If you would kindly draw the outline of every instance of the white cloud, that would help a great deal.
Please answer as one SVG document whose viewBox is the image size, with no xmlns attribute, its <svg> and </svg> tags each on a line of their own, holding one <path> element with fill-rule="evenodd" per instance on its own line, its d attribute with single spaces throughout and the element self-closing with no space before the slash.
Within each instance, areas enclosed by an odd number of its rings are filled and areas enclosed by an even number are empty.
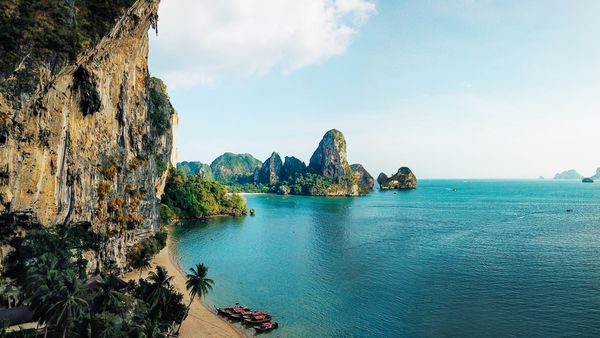
<svg viewBox="0 0 600 338">
<path fill-rule="evenodd" d="M 210 84 L 227 77 L 261 75 L 276 67 L 287 73 L 309 65 L 321 63 L 334 56 L 344 53 L 359 29 L 376 12 L 375 5 L 367 0 L 226 0 L 222 1 L 202 0 L 166 0 L 161 3 L 159 14 L 159 37 L 151 37 L 151 59 L 154 71 L 171 86 Z"/>
</svg>

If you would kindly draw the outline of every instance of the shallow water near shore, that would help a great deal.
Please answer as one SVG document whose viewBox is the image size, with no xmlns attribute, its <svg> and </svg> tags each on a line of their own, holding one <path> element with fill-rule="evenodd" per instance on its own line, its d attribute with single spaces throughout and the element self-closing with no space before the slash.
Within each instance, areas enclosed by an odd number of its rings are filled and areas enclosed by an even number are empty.
<svg viewBox="0 0 600 338">
<path fill-rule="evenodd" d="M 421 180 L 416 191 L 375 191 L 368 196 L 355 198 L 335 198 L 263 195 L 247 195 L 248 208 L 256 208 L 256 216 L 243 218 L 221 217 L 199 222 L 189 222 L 173 228 L 173 249 L 185 271 L 196 262 L 205 262 L 216 285 L 206 302 L 223 307 L 238 302 L 271 312 L 281 326 L 267 336 L 470 336 L 533 336 L 600 336 L 600 184 L 583 184 L 579 181 Z"/>
</svg>

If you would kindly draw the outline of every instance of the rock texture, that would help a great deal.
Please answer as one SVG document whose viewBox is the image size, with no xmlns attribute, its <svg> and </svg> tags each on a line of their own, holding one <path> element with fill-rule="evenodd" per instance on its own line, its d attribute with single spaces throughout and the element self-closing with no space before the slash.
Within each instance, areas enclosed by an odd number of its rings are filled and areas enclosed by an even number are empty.
<svg viewBox="0 0 600 338">
<path fill-rule="evenodd" d="M 307 168 L 305 163 L 297 158 L 292 156 L 290 157 L 286 156 L 284 162 L 282 172 L 282 178 L 284 181 L 288 181 L 306 173 Z"/>
<path fill-rule="evenodd" d="M 359 188 L 359 192 L 362 194 L 367 194 L 373 190 L 374 185 L 375 181 L 374 179 L 361 164 L 351 164 L 351 168 L 357 180 Z"/>
<path fill-rule="evenodd" d="M 89 269 L 102 268 L 110 263 L 123 269 L 127 247 L 152 234 L 159 226 L 158 202 L 165 183 L 167 162 L 175 163 L 175 130 L 178 117 L 169 102 L 164 85 L 159 80 L 151 80 L 148 70 L 148 29 L 156 24 L 159 0 L 139 0 L 125 10 L 106 35 L 77 54 L 73 60 L 57 59 L 52 50 L 34 60 L 24 55 L 13 72 L 5 73 L 0 81 L 0 227 L 18 226 L 25 230 L 33 226 L 47 226 L 55 224 L 86 224 L 99 238 L 99 250 L 92 255 Z"/>
<path fill-rule="evenodd" d="M 265 160 L 262 165 L 258 172 L 256 179 L 257 182 L 262 184 L 273 185 L 277 184 L 280 180 L 282 175 L 283 164 L 280 156 L 274 151 L 269 158 Z"/>
<path fill-rule="evenodd" d="M 335 186 L 332 187 L 327 195 L 335 196 L 344 195 L 359 195 L 359 189 L 357 180 L 347 160 L 346 143 L 344 136 L 340 131 L 333 129 L 325 133 L 317 148 L 311 157 L 309 162 L 308 171 L 324 177 L 334 182 Z"/>
<path fill-rule="evenodd" d="M 233 180 L 245 179 L 246 178 L 251 181 L 256 169 L 261 167 L 262 162 L 251 155 L 246 153 L 244 154 L 235 154 L 228 152 L 218 157 L 212 162 L 210 166 L 216 180 L 222 182 L 229 182 Z"/>
<path fill-rule="evenodd" d="M 384 190 L 393 189 L 416 189 L 417 185 L 417 179 L 410 169 L 406 167 L 401 167 L 396 174 L 389 177 L 384 173 L 380 173 L 377 179 L 378 184 L 380 185 L 380 189 Z"/>
<path fill-rule="evenodd" d="M 571 170 L 566 170 L 560 173 L 557 173 L 554 177 L 554 179 L 563 179 L 572 180 L 570 179 L 576 180 L 574 179 L 578 180 L 583 178 L 583 176 L 573 169 L 569 169 Z"/>
<path fill-rule="evenodd" d="M 309 166 L 309 171 L 316 173 L 336 182 L 345 177 L 351 176 L 351 170 L 347 160 L 346 143 L 344 136 L 341 132 L 335 129 L 332 129 L 325 134 L 310 159 Z"/>
</svg>

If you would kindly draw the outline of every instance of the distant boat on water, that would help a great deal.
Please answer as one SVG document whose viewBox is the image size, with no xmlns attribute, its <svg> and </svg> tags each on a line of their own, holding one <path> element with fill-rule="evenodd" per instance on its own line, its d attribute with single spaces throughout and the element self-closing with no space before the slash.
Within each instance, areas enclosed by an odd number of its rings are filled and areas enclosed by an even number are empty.
<svg viewBox="0 0 600 338">
<path fill-rule="evenodd" d="M 594 180 L 591 178 L 583 178 L 582 181 L 584 183 L 594 183 Z"/>
</svg>

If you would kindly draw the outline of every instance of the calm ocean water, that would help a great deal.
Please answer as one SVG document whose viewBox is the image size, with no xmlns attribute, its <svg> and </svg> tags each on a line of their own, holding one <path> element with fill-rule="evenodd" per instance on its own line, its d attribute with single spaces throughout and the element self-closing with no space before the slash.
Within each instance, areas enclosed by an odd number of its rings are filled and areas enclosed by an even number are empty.
<svg viewBox="0 0 600 338">
<path fill-rule="evenodd" d="M 370 196 L 355 198 L 330 198 L 265 195 L 247 196 L 248 206 L 256 209 L 256 216 L 241 219 L 221 218 L 179 226 L 173 235 L 176 252 L 186 270 L 199 260 L 209 266 L 209 274 L 216 282 L 214 291 L 208 298 L 208 304 L 227 305 L 238 302 L 270 311 L 282 325 L 269 336 L 296 337 L 313 336 L 506 337 L 600 336 L 600 184 L 583 184 L 578 181 L 521 181 L 421 180 L 417 191 L 374 191 Z"/>
</svg>

